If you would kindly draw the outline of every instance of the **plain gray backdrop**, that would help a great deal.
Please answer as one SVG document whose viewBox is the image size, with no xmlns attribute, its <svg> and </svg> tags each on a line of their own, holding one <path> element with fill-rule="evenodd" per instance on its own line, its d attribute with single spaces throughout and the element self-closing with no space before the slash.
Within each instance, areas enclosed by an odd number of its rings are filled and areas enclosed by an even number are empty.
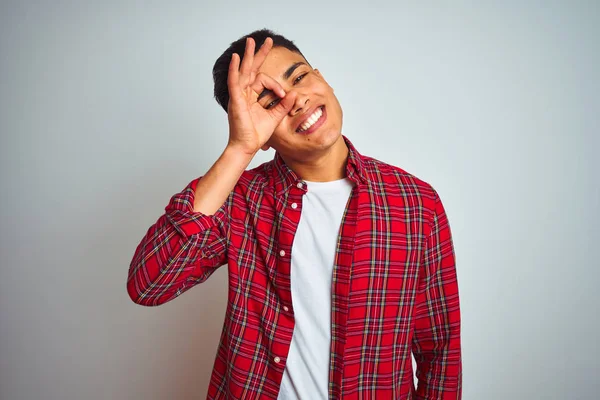
<svg viewBox="0 0 600 400">
<path fill-rule="evenodd" d="M 291 38 L 334 88 L 344 110 L 344 132 L 362 153 L 400 167 L 435 186 L 449 215 L 455 245 L 461 302 L 464 400 L 597 399 L 600 391 L 599 308 L 598 300 L 600 223 L 599 140 L 600 5 L 598 1 L 394 2 L 171 2 L 149 1 L 105 2 L 3 2 L 0 7 L 1 255 L 0 298 L 0 396 L 1 400 L 64 399 L 204 399 L 227 304 L 227 270 L 223 266 L 205 283 L 161 307 L 145 308 L 130 302 L 125 287 L 130 260 L 145 231 L 162 213 L 171 196 L 209 168 L 225 146 L 228 132 L 226 115 L 212 97 L 212 65 L 229 43 L 252 30 L 268 27 Z M 271 151 L 259 155 L 250 166 L 272 159 Z"/>
</svg>

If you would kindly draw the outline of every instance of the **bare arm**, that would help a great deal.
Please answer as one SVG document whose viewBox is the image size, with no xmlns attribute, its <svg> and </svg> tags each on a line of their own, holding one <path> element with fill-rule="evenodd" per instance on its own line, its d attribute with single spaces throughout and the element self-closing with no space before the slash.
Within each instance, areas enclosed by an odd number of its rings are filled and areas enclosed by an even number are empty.
<svg viewBox="0 0 600 400">
<path fill-rule="evenodd" d="M 286 94 L 282 87 L 272 78 L 257 71 L 272 47 L 272 41 L 269 37 L 255 56 L 254 51 L 254 41 L 250 38 L 246 44 L 244 59 L 240 67 L 240 57 L 234 53 L 229 66 L 228 83 L 230 98 L 228 106 L 229 132 L 229 142 L 224 152 L 204 176 L 191 182 L 183 191 L 174 195 L 165 209 L 165 213 L 151 226 L 137 247 L 130 265 L 127 283 L 127 290 L 132 300 L 141 305 L 156 306 L 167 302 L 207 279 L 221 265 L 227 262 L 228 248 L 227 236 L 229 219 L 227 201 L 240 177 L 260 148 L 264 146 L 277 126 L 293 106 L 295 99 L 295 93 Z M 258 95 L 265 87 L 283 98 L 278 105 L 267 110 L 257 102 Z"/>
<path fill-rule="evenodd" d="M 291 109 L 295 100 L 296 93 L 286 94 L 282 87 L 272 78 L 258 71 L 272 47 L 272 40 L 268 37 L 255 56 L 255 44 L 253 39 L 249 38 L 246 43 L 245 54 L 240 67 L 240 55 L 234 53 L 229 66 L 228 79 L 228 88 L 230 96 L 228 107 L 228 117 L 230 130 L 228 146 L 220 157 L 198 184 L 195 195 L 194 211 L 209 215 L 214 214 L 222 205 L 257 152 L 268 141 L 276 127 Z M 262 107 L 257 101 L 258 95 L 264 89 L 269 89 L 283 98 L 276 107 L 268 110 Z"/>
</svg>

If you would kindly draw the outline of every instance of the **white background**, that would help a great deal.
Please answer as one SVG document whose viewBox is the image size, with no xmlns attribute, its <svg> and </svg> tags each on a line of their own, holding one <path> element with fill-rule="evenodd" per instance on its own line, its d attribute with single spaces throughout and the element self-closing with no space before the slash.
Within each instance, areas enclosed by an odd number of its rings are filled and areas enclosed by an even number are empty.
<svg viewBox="0 0 600 400">
<path fill-rule="evenodd" d="M 599 307 L 598 299 L 600 222 L 599 137 L 600 8 L 598 1 L 453 2 L 369 2 L 360 6 L 347 2 L 159 2 L 2 2 L 0 9 L 1 254 L 0 297 L 0 399 L 204 399 L 224 316 L 227 285 L 226 267 L 219 269 L 207 283 L 160 307 L 145 308 L 132 303 L 125 290 L 129 262 L 146 229 L 159 217 L 171 196 L 209 168 L 224 147 L 228 133 L 226 116 L 212 97 L 212 65 L 231 42 L 256 29 L 268 27 L 294 40 L 313 66 L 319 68 L 335 90 L 345 112 L 343 131 L 364 154 L 398 166 L 435 186 L 444 202 L 454 235 L 461 302 L 465 400 L 596 399 L 600 390 Z M 272 151 L 255 158 L 252 167 L 272 158 Z"/>
</svg>

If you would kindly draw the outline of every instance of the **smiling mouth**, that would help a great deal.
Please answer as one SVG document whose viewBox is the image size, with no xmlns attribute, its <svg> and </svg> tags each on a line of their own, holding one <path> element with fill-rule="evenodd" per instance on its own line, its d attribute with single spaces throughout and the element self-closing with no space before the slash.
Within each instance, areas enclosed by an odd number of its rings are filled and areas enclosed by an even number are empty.
<svg viewBox="0 0 600 400">
<path fill-rule="evenodd" d="M 304 133 L 308 131 L 312 131 L 311 128 L 312 128 L 323 118 L 324 114 L 324 106 L 319 106 L 313 113 L 296 131 L 298 133 Z"/>
</svg>

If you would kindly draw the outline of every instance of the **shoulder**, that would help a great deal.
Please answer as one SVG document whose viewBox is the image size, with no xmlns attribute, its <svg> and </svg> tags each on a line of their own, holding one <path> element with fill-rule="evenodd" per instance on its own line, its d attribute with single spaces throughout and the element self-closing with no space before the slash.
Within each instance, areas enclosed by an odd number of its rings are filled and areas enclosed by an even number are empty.
<svg viewBox="0 0 600 400">
<path fill-rule="evenodd" d="M 235 191 L 246 193 L 260 191 L 264 190 L 266 186 L 270 185 L 272 178 L 272 170 L 274 167 L 274 163 L 272 160 L 261 164 L 255 168 L 249 169 L 243 172 L 235 187 Z"/>
<path fill-rule="evenodd" d="M 385 196 L 390 201 L 395 199 L 406 207 L 417 209 L 425 215 L 427 220 L 432 220 L 442 204 L 437 192 L 431 184 L 398 166 L 392 165 L 368 156 L 362 156 L 364 173 L 369 183 L 370 191 L 380 196 Z"/>
<path fill-rule="evenodd" d="M 434 200 L 437 196 L 437 193 L 431 184 L 398 166 L 392 165 L 368 156 L 363 156 L 362 159 L 365 172 L 368 180 L 372 185 L 383 186 L 387 189 L 396 188 L 408 194 L 415 195 Z"/>
</svg>

